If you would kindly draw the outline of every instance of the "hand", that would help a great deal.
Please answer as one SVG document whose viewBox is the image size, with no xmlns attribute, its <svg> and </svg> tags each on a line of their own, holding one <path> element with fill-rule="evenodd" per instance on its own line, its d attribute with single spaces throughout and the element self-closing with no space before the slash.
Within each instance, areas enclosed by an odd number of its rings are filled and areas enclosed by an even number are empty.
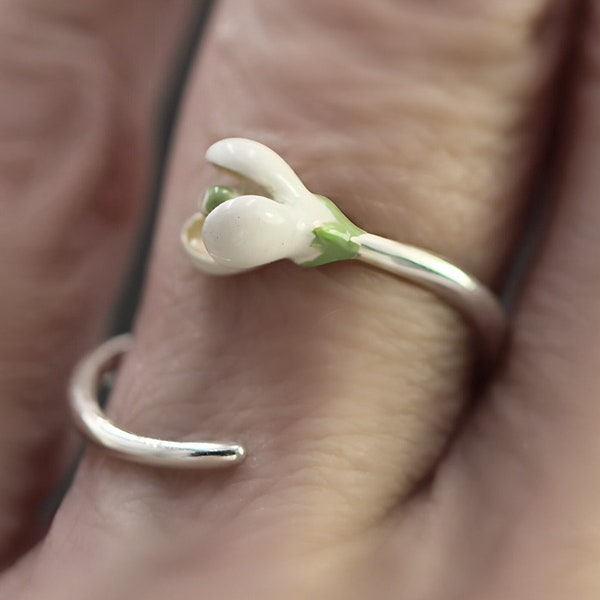
<svg viewBox="0 0 600 600">
<path fill-rule="evenodd" d="M 5 0 L 0 6 L 2 93 L 0 99 L 2 213 L 0 265 L 0 539 L 5 564 L 0 597 L 18 600 L 201 598 L 471 600 L 596 599 L 600 593 L 600 508 L 597 357 L 600 351 L 600 250 L 598 64 L 599 4 L 590 0 L 586 19 L 577 19 L 576 3 L 542 0 L 417 2 L 221 1 L 213 14 L 185 94 L 143 303 L 134 331 L 136 341 L 110 400 L 111 418 L 136 432 L 173 439 L 231 438 L 246 444 L 251 455 L 239 469 L 216 473 L 159 471 L 121 462 L 89 447 L 48 533 L 16 563 L 41 504 L 73 457 L 74 441 L 65 403 L 66 380 L 77 357 L 97 343 L 129 259 L 152 169 L 152 123 L 161 90 L 191 7 L 183 2 Z M 361 228 L 440 253 L 500 290 L 515 259 L 540 180 L 553 204 L 544 213 L 545 236 L 520 289 L 505 357 L 475 399 L 471 391 L 477 352 L 459 315 L 426 291 L 358 264 L 335 264 L 305 270 L 287 261 L 231 278 L 199 274 L 179 246 L 179 229 L 194 210 L 197 195 L 216 180 L 201 155 L 212 142 L 231 135 L 255 138 L 282 153 L 311 190 L 330 198 Z"/>
</svg>

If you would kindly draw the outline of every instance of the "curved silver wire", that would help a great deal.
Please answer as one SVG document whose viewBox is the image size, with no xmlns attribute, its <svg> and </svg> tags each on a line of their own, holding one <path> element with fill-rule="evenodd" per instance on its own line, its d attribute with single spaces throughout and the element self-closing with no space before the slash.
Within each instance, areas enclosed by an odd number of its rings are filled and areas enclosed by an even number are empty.
<svg viewBox="0 0 600 600">
<path fill-rule="evenodd" d="M 139 436 L 115 426 L 105 415 L 98 402 L 99 389 L 103 377 L 116 369 L 120 358 L 132 345 L 131 335 L 121 335 L 107 341 L 81 360 L 75 369 L 71 380 L 69 392 L 71 408 L 77 427 L 90 441 L 122 459 L 137 463 L 159 467 L 169 467 L 199 469 L 211 469 L 232 466 L 241 462 L 245 457 L 245 449 L 239 444 L 227 442 L 178 442 Z"/>
<path fill-rule="evenodd" d="M 501 348 L 505 336 L 507 324 L 505 312 L 499 301 L 487 287 L 469 274 L 443 258 L 425 250 L 371 234 L 366 233 L 352 239 L 359 243 L 357 259 L 403 278 L 429 290 L 458 310 L 469 324 L 473 326 L 481 342 L 486 363 L 493 362 Z"/>
</svg>

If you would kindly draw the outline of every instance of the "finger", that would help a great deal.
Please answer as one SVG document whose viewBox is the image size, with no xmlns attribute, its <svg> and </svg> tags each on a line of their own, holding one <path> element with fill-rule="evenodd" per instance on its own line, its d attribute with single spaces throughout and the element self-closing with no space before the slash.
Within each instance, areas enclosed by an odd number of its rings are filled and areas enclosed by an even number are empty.
<svg viewBox="0 0 600 600">
<path fill-rule="evenodd" d="M 445 515 L 453 514 L 456 531 L 463 531 L 481 514 L 498 516 L 477 535 L 464 537 L 465 560 L 477 555 L 493 563 L 500 550 L 504 558 L 491 587 L 499 592 L 497 597 L 516 597 L 515 582 L 520 582 L 519 597 L 597 597 L 600 584 L 597 568 L 600 539 L 597 526 L 600 489 L 596 473 L 600 452 L 596 423 L 600 417 L 598 367 L 600 347 L 600 205 L 598 201 L 600 182 L 597 166 L 600 159 L 599 60 L 600 3 L 591 3 L 572 70 L 576 73 L 563 124 L 562 145 L 551 199 L 555 202 L 544 239 L 524 289 L 515 322 L 510 358 L 499 382 L 449 460 L 437 489 L 437 499 L 448 506 Z M 567 563 L 578 568 L 564 570 Z M 482 566 L 474 561 L 474 570 Z"/>
<path fill-rule="evenodd" d="M 185 3 L 176 3 L 165 17 L 161 3 L 65 2 L 1 2 L 0 7 L 0 186 L 3 206 L 0 224 L 0 534 L 0 561 L 11 559 L 29 530 L 40 504 L 64 466 L 67 423 L 64 395 L 67 376 L 76 356 L 97 338 L 105 323 L 117 285 L 123 276 L 152 162 L 151 124 L 156 110 L 158 93 L 187 9 Z M 159 43 L 155 32 L 162 29 Z"/>
<path fill-rule="evenodd" d="M 331 4 L 297 3 L 265 7 L 257 2 L 222 3 L 188 95 L 144 306 L 136 328 L 137 345 L 124 369 L 112 401 L 113 418 L 136 432 L 173 438 L 229 438 L 244 442 L 252 454 L 241 468 L 224 476 L 177 476 L 130 467 L 91 451 L 56 523 L 48 549 L 76 522 L 82 526 L 77 546 L 100 536 L 107 548 L 112 546 L 97 524 L 119 529 L 125 552 L 135 552 L 133 539 L 178 530 L 186 522 L 186 535 L 177 537 L 177 552 L 198 547 L 199 539 L 222 552 L 232 534 L 239 540 L 238 552 L 260 539 L 279 537 L 281 554 L 294 544 L 322 547 L 350 538 L 379 520 L 429 467 L 444 443 L 468 388 L 469 351 L 466 330 L 455 313 L 424 291 L 357 265 L 337 265 L 307 272 L 285 263 L 235 278 L 202 278 L 188 263 L 177 242 L 181 225 L 193 209 L 196 196 L 215 175 L 199 167 L 199 150 L 218 138 L 236 135 L 252 136 L 276 148 L 290 161 L 310 189 L 334 199 L 361 227 L 441 252 L 489 281 L 500 272 L 517 229 L 525 185 L 543 139 L 546 107 L 542 101 L 560 52 L 561 21 L 548 3 L 530 2 L 514 6 L 452 3 L 442 10 L 418 3 L 344 3 L 344 19 Z M 175 542 L 167 541 L 152 553 L 175 553 Z M 108 562 L 125 557 L 117 549 Z"/>
</svg>

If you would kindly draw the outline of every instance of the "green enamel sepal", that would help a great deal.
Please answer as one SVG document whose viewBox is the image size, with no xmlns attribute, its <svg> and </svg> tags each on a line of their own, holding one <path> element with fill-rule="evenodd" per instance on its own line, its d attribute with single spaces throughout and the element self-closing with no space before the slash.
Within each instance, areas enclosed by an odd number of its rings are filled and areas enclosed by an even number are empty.
<svg viewBox="0 0 600 600">
<path fill-rule="evenodd" d="M 218 206 L 223 203 L 240 195 L 233 189 L 229 187 L 221 185 L 212 185 L 206 191 L 202 201 L 202 210 L 205 215 L 207 215 L 211 212 Z"/>
<path fill-rule="evenodd" d="M 347 259 L 355 258 L 359 250 L 359 244 L 352 239 L 365 233 L 348 219 L 333 202 L 324 196 L 315 195 L 325 203 L 334 215 L 335 221 L 322 224 L 313 230 L 315 238 L 310 246 L 317 249 L 321 252 L 318 257 L 301 265 L 305 267 L 312 267 Z"/>
</svg>

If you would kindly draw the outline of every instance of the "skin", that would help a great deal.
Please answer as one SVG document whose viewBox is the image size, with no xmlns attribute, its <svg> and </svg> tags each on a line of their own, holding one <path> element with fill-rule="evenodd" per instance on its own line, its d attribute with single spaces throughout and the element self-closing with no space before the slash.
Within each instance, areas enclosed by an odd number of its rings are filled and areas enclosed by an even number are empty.
<svg viewBox="0 0 600 600">
<path fill-rule="evenodd" d="M 252 454 L 238 470 L 216 473 L 165 472 L 124 464 L 90 448 L 48 532 L 30 552 L 22 551 L 34 514 L 73 451 L 63 391 L 75 357 L 97 342 L 129 254 L 150 172 L 151 124 L 160 88 L 189 13 L 185 3 L 135 2 L 43 2 L 2 0 L 0 127 L 0 180 L 3 208 L 0 237 L 0 542 L 6 567 L 0 580 L 0 597 L 18 600 L 80 598 L 401 598 L 405 600 L 595 599 L 600 594 L 600 508 L 597 357 L 600 350 L 599 203 L 598 2 L 589 1 L 582 19 L 578 3 L 543 0 L 403 2 L 225 0 L 218 5 L 193 70 L 179 121 L 144 300 L 135 325 L 136 347 L 126 361 L 111 400 L 110 417 L 136 432 L 176 439 L 228 438 L 242 441 Z M 499 290 L 516 253 L 537 180 L 549 190 L 543 236 L 512 313 L 512 332 L 502 360 L 473 394 L 478 353 L 460 316 L 423 290 L 357 264 L 334 264 L 306 271 L 286 262 L 232 278 L 210 278 L 195 271 L 178 244 L 179 229 L 216 173 L 200 161 L 208 144 L 228 136 L 252 137 L 280 151 L 310 189 L 329 197 L 361 228 L 439 252 Z M 569 78 L 559 79 L 560 65 L 569 60 Z"/>
</svg>

